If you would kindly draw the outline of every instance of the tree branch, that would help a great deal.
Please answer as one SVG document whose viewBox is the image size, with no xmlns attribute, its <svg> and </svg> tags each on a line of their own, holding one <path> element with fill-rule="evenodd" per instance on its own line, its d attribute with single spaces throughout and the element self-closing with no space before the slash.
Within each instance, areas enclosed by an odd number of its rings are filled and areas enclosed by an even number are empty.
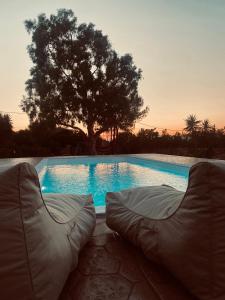
<svg viewBox="0 0 225 300">
<path fill-rule="evenodd" d="M 95 136 L 97 137 L 102 133 L 108 130 L 110 128 L 106 127 L 104 127 L 100 129 L 95 132 Z"/>
<path fill-rule="evenodd" d="M 87 137 L 86 133 L 80 128 L 76 126 L 75 126 L 65 123 L 64 123 L 61 122 L 57 124 L 64 127 L 68 127 L 71 128 L 75 130 L 77 130 L 83 135 L 86 137 Z"/>
</svg>

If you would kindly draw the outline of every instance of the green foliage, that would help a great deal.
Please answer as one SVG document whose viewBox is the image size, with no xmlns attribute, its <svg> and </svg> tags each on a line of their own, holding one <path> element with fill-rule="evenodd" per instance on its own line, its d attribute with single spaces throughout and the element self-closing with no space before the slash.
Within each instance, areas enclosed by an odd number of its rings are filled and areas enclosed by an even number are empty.
<svg viewBox="0 0 225 300">
<path fill-rule="evenodd" d="M 186 127 L 183 129 L 191 135 L 193 136 L 198 130 L 199 130 L 201 121 L 197 119 L 197 117 L 195 115 L 191 114 L 185 119 Z"/>
<path fill-rule="evenodd" d="M 7 114 L 1 114 L 0 112 L 0 141 L 4 141 L 4 140 L 9 138 L 12 134 L 12 128 L 13 128 L 11 119 L 9 115 Z"/>
<path fill-rule="evenodd" d="M 7 114 L 1 114 L 0 112 L 0 157 L 6 157 L 12 155 L 12 144 L 13 128 L 11 119 L 9 115 Z"/>
<path fill-rule="evenodd" d="M 47 18 L 45 14 L 39 15 L 37 19 L 25 21 L 26 30 L 32 35 L 32 44 L 27 48 L 33 63 L 33 67 L 30 71 L 30 78 L 26 83 L 26 90 L 27 94 L 23 99 L 21 104 L 23 111 L 27 112 L 32 122 L 36 121 L 49 120 L 57 125 L 69 127 L 83 132 L 82 126 L 87 129 L 87 136 L 93 142 L 103 132 L 113 127 L 124 129 L 131 128 L 137 120 L 146 115 L 148 108 L 142 110 L 143 100 L 138 93 L 138 84 L 141 77 L 141 70 L 134 65 L 131 55 L 127 54 L 120 56 L 112 49 L 107 36 L 102 34 L 101 30 L 96 30 L 94 24 L 78 24 L 77 19 L 71 10 L 60 9 L 58 13 Z"/>
<path fill-rule="evenodd" d="M 54 126 L 50 125 L 45 122 L 34 122 L 28 129 L 15 132 L 13 137 L 15 154 L 17 156 L 41 156 L 64 155 L 74 155 L 85 154 L 84 140 L 82 136 L 78 133 L 68 129 L 62 128 L 58 128 Z"/>
<path fill-rule="evenodd" d="M 209 133 L 211 131 L 212 127 L 209 120 L 208 119 L 204 119 L 206 120 L 203 120 L 201 124 L 201 128 L 203 133 Z"/>
<path fill-rule="evenodd" d="M 110 131 L 107 136 L 107 140 L 102 139 L 99 137 L 96 142 L 96 147 L 99 154 L 128 153 L 159 153 L 189 156 L 225 159 L 225 128 L 218 129 L 214 126 L 210 126 L 210 130 L 204 130 L 203 122 L 195 134 L 194 139 L 188 134 L 175 132 L 172 136 L 168 131 L 164 130 L 160 133 L 155 129 L 141 129 L 135 134 L 130 131 L 121 131 L 111 135 L 111 141 L 107 141 L 110 135 Z M 83 133 L 77 131 L 55 126 L 55 124 L 47 120 L 45 121 L 36 121 L 31 124 L 28 129 L 15 132 L 9 130 L 5 130 L 5 138 L 0 140 L 0 157 L 50 156 L 57 155 L 84 155 L 88 154 L 87 149 L 87 140 Z M 8 124 L 7 128 L 11 128 L 9 116 L 7 118 L 0 116 L 0 123 Z"/>
<path fill-rule="evenodd" d="M 159 136 L 159 132 L 156 131 L 156 128 L 152 129 L 140 129 L 139 133 L 138 131 L 137 137 L 147 141 L 151 141 L 155 139 Z"/>
</svg>

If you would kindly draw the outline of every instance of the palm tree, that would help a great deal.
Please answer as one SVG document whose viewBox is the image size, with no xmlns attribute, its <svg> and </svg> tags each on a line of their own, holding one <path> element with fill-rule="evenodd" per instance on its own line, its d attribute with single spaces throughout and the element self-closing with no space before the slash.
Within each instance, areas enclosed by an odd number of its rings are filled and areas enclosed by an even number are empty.
<svg viewBox="0 0 225 300">
<path fill-rule="evenodd" d="M 203 120 L 201 124 L 201 128 L 203 133 L 209 133 L 212 128 L 209 120 L 208 119 L 204 119 L 206 120 Z"/>
<path fill-rule="evenodd" d="M 191 114 L 185 119 L 186 127 L 183 129 L 187 132 L 192 136 L 196 134 L 195 133 L 199 130 L 201 121 L 197 119 L 197 117 L 195 115 Z"/>
</svg>

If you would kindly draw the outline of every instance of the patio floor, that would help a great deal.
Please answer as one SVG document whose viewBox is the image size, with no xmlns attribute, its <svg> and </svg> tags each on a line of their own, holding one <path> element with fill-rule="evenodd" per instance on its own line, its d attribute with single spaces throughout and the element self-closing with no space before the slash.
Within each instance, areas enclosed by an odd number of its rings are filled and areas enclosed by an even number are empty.
<svg viewBox="0 0 225 300">
<path fill-rule="evenodd" d="M 97 218 L 97 225 L 92 237 L 80 254 L 78 267 L 70 276 L 61 295 L 60 300 L 123 300 L 127 299 L 134 300 L 194 300 L 194 298 L 165 270 L 146 259 L 141 252 L 129 243 L 120 238 L 118 234 L 112 231 L 107 227 L 103 216 Z"/>
</svg>

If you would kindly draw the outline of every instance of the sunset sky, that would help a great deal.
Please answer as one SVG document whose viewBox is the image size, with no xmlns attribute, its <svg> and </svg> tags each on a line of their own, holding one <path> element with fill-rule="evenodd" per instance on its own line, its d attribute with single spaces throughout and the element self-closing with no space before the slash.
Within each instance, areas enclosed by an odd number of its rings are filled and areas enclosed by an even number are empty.
<svg viewBox="0 0 225 300">
<path fill-rule="evenodd" d="M 31 40 L 24 27 L 24 19 L 34 19 L 38 14 L 43 12 L 47 14 L 54 13 L 60 8 L 71 8 L 77 17 L 79 22 L 92 22 L 108 36 L 113 46 L 120 54 L 131 53 L 137 66 L 143 70 L 143 78 L 141 82 L 139 92 L 150 109 L 149 115 L 142 122 L 156 127 L 174 129 L 182 129 L 184 125 L 184 120 L 187 115 L 193 113 L 200 119 L 208 118 L 219 127 L 225 127 L 225 0 L 84 0 L 41 0 L 35 1 L 21 0 L 5 1 L 1 0 L 0 17 L 0 67 L 0 111 L 12 112 L 20 112 L 19 104 L 24 94 L 25 82 L 29 77 L 29 70 L 32 65 L 26 49 Z M 28 125 L 28 117 L 23 114 L 11 114 L 15 130 L 22 129 Z M 143 127 L 140 123 L 136 127 Z"/>
</svg>

